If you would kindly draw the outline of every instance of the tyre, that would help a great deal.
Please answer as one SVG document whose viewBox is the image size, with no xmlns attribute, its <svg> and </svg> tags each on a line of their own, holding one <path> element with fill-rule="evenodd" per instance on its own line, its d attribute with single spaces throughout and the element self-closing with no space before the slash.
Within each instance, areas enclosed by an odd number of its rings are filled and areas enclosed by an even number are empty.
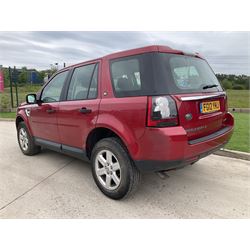
<svg viewBox="0 0 250 250">
<path fill-rule="evenodd" d="M 140 179 L 140 173 L 134 165 L 133 161 L 131 160 L 127 151 L 120 140 L 114 137 L 101 139 L 95 146 L 93 150 L 91 155 L 92 169 L 92 174 L 96 184 L 101 191 L 108 197 L 116 200 L 121 199 L 135 191 L 139 183 Z"/>
<path fill-rule="evenodd" d="M 32 155 L 39 153 L 41 149 L 41 147 L 36 145 L 35 144 L 33 139 L 29 133 L 29 132 L 24 122 L 20 122 L 18 126 L 17 133 L 18 140 L 19 146 L 23 154 L 31 156 Z"/>
<path fill-rule="evenodd" d="M 189 165 L 193 165 L 199 161 L 200 160 L 197 160 L 193 162 Z"/>
</svg>

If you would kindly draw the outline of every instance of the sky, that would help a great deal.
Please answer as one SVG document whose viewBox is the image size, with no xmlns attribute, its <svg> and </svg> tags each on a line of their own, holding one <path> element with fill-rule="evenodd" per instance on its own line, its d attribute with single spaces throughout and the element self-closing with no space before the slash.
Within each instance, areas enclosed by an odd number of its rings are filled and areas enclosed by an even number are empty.
<svg viewBox="0 0 250 250">
<path fill-rule="evenodd" d="M 14 66 L 20 67 L 25 66 L 29 68 L 44 69 L 49 69 L 51 64 L 58 63 L 60 69 L 64 62 L 68 65 L 74 64 L 106 55 L 118 51 L 151 45 L 166 45 L 174 49 L 178 49 L 189 52 L 198 52 L 205 57 L 215 72 L 216 73 L 237 74 L 235 75 L 243 74 L 250 75 L 250 32 L 179 32 L 139 32 L 135 31 L 131 32 L 118 31 L 114 32 L 102 31 L 98 32 L 82 31 L 59 32 L 55 31 L 42 32 L 38 31 L 32 32 L 0 32 L 0 65 L 13 67 Z"/>
</svg>

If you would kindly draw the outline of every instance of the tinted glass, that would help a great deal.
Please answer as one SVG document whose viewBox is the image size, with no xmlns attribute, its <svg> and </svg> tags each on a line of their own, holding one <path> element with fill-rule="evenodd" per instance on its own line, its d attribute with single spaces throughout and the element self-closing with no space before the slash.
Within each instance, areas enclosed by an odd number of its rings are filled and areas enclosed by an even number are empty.
<svg viewBox="0 0 250 250">
<path fill-rule="evenodd" d="M 152 71 L 152 54 L 143 54 L 141 55 L 128 57 L 120 59 L 112 60 L 110 68 L 111 72 L 111 77 L 114 91 L 116 96 L 120 97 L 131 96 L 145 95 L 145 93 L 149 93 L 152 88 L 150 85 L 150 81 L 152 83 L 153 78 Z"/>
<path fill-rule="evenodd" d="M 95 68 L 91 82 L 88 95 L 88 99 L 95 99 L 97 96 L 98 79 L 98 69 L 99 65 L 97 64 L 95 67 Z"/>
<path fill-rule="evenodd" d="M 82 100 L 87 99 L 90 83 L 93 73 L 94 67 L 95 69 L 95 64 L 91 64 L 85 66 L 79 67 L 75 69 L 73 74 L 71 80 L 68 92 L 67 99 L 68 100 Z"/>
<path fill-rule="evenodd" d="M 129 92 L 141 90 L 140 69 L 139 61 L 138 57 L 133 59 L 129 59 L 124 61 L 119 61 L 112 63 L 111 68 L 112 75 L 114 87 L 116 92 L 119 94 L 119 92 Z"/>
<path fill-rule="evenodd" d="M 154 53 L 149 53 L 112 60 L 110 64 L 111 78 L 114 92 L 117 97 L 154 95 L 175 94 L 182 93 L 209 92 L 222 91 L 220 84 L 213 72 L 205 60 L 189 56 L 152 52 Z M 219 85 L 216 87 L 204 89 L 202 88 L 207 85 Z"/>
<path fill-rule="evenodd" d="M 210 92 L 219 91 L 223 91 L 215 75 L 205 60 L 199 58 L 188 56 L 159 53 L 160 64 L 162 64 L 162 73 L 164 73 L 160 75 L 164 78 L 160 81 L 168 82 L 170 92 L 179 93 Z M 215 86 L 213 87 L 206 88 L 207 86 Z"/>
<path fill-rule="evenodd" d="M 65 81 L 68 73 L 68 71 L 63 71 L 65 72 L 60 73 L 53 78 L 43 90 L 41 98 L 41 101 L 45 103 L 54 102 L 58 102 L 60 99 L 61 92 Z"/>
</svg>

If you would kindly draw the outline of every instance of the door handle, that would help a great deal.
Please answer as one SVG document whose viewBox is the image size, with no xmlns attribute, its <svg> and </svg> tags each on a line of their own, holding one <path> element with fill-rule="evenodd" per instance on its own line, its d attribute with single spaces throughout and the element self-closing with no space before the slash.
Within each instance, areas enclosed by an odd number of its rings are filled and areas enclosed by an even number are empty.
<svg viewBox="0 0 250 250">
<path fill-rule="evenodd" d="M 90 109 L 88 109 L 85 107 L 82 108 L 78 111 L 83 114 L 87 114 L 92 112 L 92 110 Z"/>
<path fill-rule="evenodd" d="M 55 109 L 47 109 L 46 112 L 50 114 L 53 113 L 57 112 L 56 111 Z"/>
</svg>

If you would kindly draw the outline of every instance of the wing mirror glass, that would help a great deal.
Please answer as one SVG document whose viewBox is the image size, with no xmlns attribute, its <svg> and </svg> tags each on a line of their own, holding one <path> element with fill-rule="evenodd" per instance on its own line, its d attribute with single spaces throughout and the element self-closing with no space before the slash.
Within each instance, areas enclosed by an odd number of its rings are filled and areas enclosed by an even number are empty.
<svg viewBox="0 0 250 250">
<path fill-rule="evenodd" d="M 37 101 L 36 94 L 29 94 L 26 96 L 26 100 L 27 104 L 33 104 L 37 103 Z"/>
</svg>

